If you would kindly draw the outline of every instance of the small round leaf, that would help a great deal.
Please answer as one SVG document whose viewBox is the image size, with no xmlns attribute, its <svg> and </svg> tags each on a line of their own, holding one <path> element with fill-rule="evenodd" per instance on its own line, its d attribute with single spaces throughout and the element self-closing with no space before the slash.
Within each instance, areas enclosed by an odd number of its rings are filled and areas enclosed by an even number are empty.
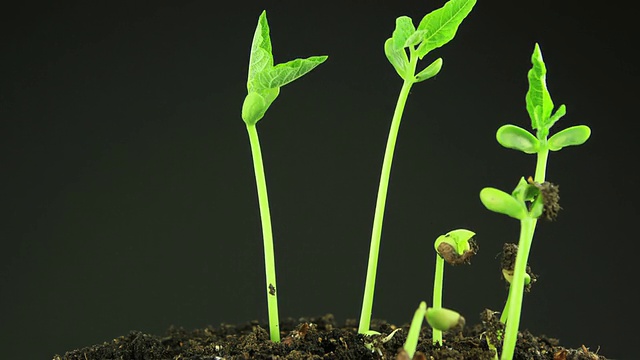
<svg viewBox="0 0 640 360">
<path fill-rule="evenodd" d="M 488 187 L 480 190 L 480 198 L 484 206 L 489 210 L 507 215 L 513 218 L 521 220 L 527 216 L 527 210 L 525 204 L 517 200 L 511 195 L 498 189 Z"/>
<path fill-rule="evenodd" d="M 445 308 L 428 308 L 426 312 L 425 316 L 429 325 L 434 329 L 442 331 L 447 331 L 458 326 L 464 326 L 466 320 L 458 312 Z"/>
<path fill-rule="evenodd" d="M 532 134 L 523 128 L 513 125 L 504 125 L 497 130 L 496 137 L 497 141 L 504 147 L 521 151 L 528 154 L 538 153 L 540 147 L 538 139 Z"/>
<path fill-rule="evenodd" d="M 548 143 L 549 149 L 553 151 L 557 151 L 567 146 L 571 146 L 580 145 L 587 141 L 590 136 L 591 132 L 590 128 L 585 125 L 578 125 L 563 130 L 555 134 L 549 138 Z"/>
</svg>

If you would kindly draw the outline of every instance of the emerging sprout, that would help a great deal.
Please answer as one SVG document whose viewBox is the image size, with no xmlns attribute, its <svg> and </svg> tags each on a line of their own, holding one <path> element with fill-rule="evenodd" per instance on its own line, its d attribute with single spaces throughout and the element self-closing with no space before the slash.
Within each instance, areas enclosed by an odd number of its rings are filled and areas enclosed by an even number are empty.
<svg viewBox="0 0 640 360">
<path fill-rule="evenodd" d="M 476 234 L 470 230 L 462 229 L 456 229 L 438 237 L 434 243 L 434 247 L 437 253 L 436 258 L 436 264 L 434 280 L 433 299 L 433 307 L 431 310 L 436 313 L 442 308 L 444 267 L 445 261 L 452 265 L 465 264 L 469 264 L 472 256 L 476 254 L 478 248 L 472 237 Z M 432 325 L 433 329 L 432 336 L 433 343 L 442 345 L 442 332 L 440 324 Z M 446 315 L 442 314 L 437 318 L 442 318 Z"/>
<path fill-rule="evenodd" d="M 448 331 L 457 328 L 462 328 L 465 324 L 465 319 L 458 312 L 444 308 L 434 309 L 436 308 L 428 308 L 426 302 L 422 301 L 415 312 L 403 347 L 400 351 L 396 360 L 403 360 L 412 359 L 415 355 L 423 320 L 426 319 L 428 324 L 435 330 L 442 331 Z"/>
</svg>

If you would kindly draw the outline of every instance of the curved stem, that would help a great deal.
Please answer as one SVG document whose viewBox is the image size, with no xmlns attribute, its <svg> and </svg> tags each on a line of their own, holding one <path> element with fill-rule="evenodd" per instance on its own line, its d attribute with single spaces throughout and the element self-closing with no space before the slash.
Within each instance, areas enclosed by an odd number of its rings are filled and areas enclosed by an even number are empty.
<svg viewBox="0 0 640 360">
<path fill-rule="evenodd" d="M 418 342 L 423 320 L 425 319 L 425 315 L 427 308 L 426 304 L 423 300 L 415 312 L 407 336 L 406 340 L 403 347 L 407 354 L 409 359 L 413 359 L 414 354 L 415 354 Z"/>
<path fill-rule="evenodd" d="M 274 248 L 270 214 L 264 170 L 260 145 L 258 135 L 255 124 L 247 126 L 252 154 L 259 204 L 263 236 L 266 282 L 266 288 L 268 311 L 270 333 L 270 337 L 273 342 L 280 342 L 280 336 L 278 311 Z"/>
<path fill-rule="evenodd" d="M 370 325 L 377 267 L 383 219 L 391 168 L 395 146 L 402 116 L 411 86 L 414 82 L 405 80 L 399 95 L 395 109 L 389 133 L 383 162 L 378 191 L 371 239 L 369 256 L 364 295 L 359 325 L 358 332 L 362 334 L 370 331 Z"/>
<path fill-rule="evenodd" d="M 434 280 L 433 299 L 433 304 L 432 308 L 437 309 L 442 308 L 443 286 L 444 260 L 439 254 L 436 254 L 436 263 Z M 432 339 L 434 344 L 442 345 L 442 331 L 434 328 L 432 330 Z"/>
</svg>

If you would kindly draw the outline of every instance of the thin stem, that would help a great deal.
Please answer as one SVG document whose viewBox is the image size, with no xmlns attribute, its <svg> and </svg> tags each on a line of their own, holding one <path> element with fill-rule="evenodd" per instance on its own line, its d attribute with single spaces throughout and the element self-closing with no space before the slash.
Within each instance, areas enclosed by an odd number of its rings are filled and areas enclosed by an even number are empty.
<svg viewBox="0 0 640 360">
<path fill-rule="evenodd" d="M 444 260 L 439 254 L 436 254 L 436 263 L 434 280 L 433 299 L 433 304 L 432 308 L 436 309 L 440 309 L 442 307 L 443 287 Z M 437 344 L 442 345 L 442 331 L 434 328 L 432 330 L 432 339 L 434 344 L 439 343 Z"/>
<path fill-rule="evenodd" d="M 501 360 L 510 360 L 513 358 L 518 332 L 524 291 L 526 270 L 528 258 L 536 225 L 537 219 L 528 217 L 521 221 L 521 227 L 520 236 L 514 269 L 514 275 L 509 290 L 509 298 L 508 311 Z"/>
<path fill-rule="evenodd" d="M 257 131 L 255 125 L 247 125 L 254 167 L 261 219 L 263 236 L 266 282 L 266 288 L 268 311 L 270 333 L 270 337 L 273 342 L 279 342 L 280 338 L 276 278 L 274 248 L 270 214 L 264 170 L 260 145 Z"/>
<path fill-rule="evenodd" d="M 423 300 L 415 312 L 407 336 L 406 340 L 403 347 L 407 354 L 410 359 L 412 359 L 416 351 L 418 341 L 420 332 L 422 327 L 422 323 L 425 318 L 425 315 L 427 308 L 426 304 Z"/>
<path fill-rule="evenodd" d="M 382 168 L 377 196 L 371 240 L 363 303 L 361 313 L 358 332 L 362 334 L 369 331 L 371 318 L 376 275 L 383 219 L 391 168 L 393 156 L 399 128 L 408 95 L 413 82 L 405 80 L 399 95 L 395 109 L 389 133 Z"/>
</svg>

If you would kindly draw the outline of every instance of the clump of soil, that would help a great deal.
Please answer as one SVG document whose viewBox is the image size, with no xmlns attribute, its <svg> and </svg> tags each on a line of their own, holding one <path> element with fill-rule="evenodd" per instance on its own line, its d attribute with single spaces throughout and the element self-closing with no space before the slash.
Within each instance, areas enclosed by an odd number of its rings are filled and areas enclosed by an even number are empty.
<svg viewBox="0 0 640 360">
<path fill-rule="evenodd" d="M 314 359 L 408 359 L 402 348 L 408 332 L 409 323 L 399 327 L 380 320 L 372 320 L 371 329 L 382 333 L 377 336 L 365 336 L 357 333 L 357 322 L 351 319 L 339 326 L 330 314 L 321 317 L 311 318 L 288 319 L 280 323 L 282 338 L 280 343 L 273 343 L 269 340 L 268 327 L 255 321 L 238 325 L 223 324 L 218 327 L 190 330 L 174 327 L 169 328 L 165 334 L 160 336 L 134 331 L 108 342 L 70 351 L 62 355 L 55 354 L 52 360 L 101 360 L 108 359 L 131 360 L 212 360 L 277 359 L 281 360 Z M 442 347 L 431 343 L 431 329 L 427 327 L 422 328 L 416 354 L 413 359 L 430 360 L 458 359 L 463 360 L 493 360 L 495 353 L 488 346 L 485 339 L 488 333 L 495 329 L 495 322 L 489 317 L 494 313 L 488 310 L 483 313 L 482 325 L 468 326 L 458 330 L 445 333 Z M 535 335 L 523 330 L 519 335 L 514 359 L 541 360 L 608 360 L 603 356 L 593 353 L 583 346 L 578 349 L 563 348 L 556 339 Z M 387 337 L 399 328 L 390 338 Z"/>
</svg>

